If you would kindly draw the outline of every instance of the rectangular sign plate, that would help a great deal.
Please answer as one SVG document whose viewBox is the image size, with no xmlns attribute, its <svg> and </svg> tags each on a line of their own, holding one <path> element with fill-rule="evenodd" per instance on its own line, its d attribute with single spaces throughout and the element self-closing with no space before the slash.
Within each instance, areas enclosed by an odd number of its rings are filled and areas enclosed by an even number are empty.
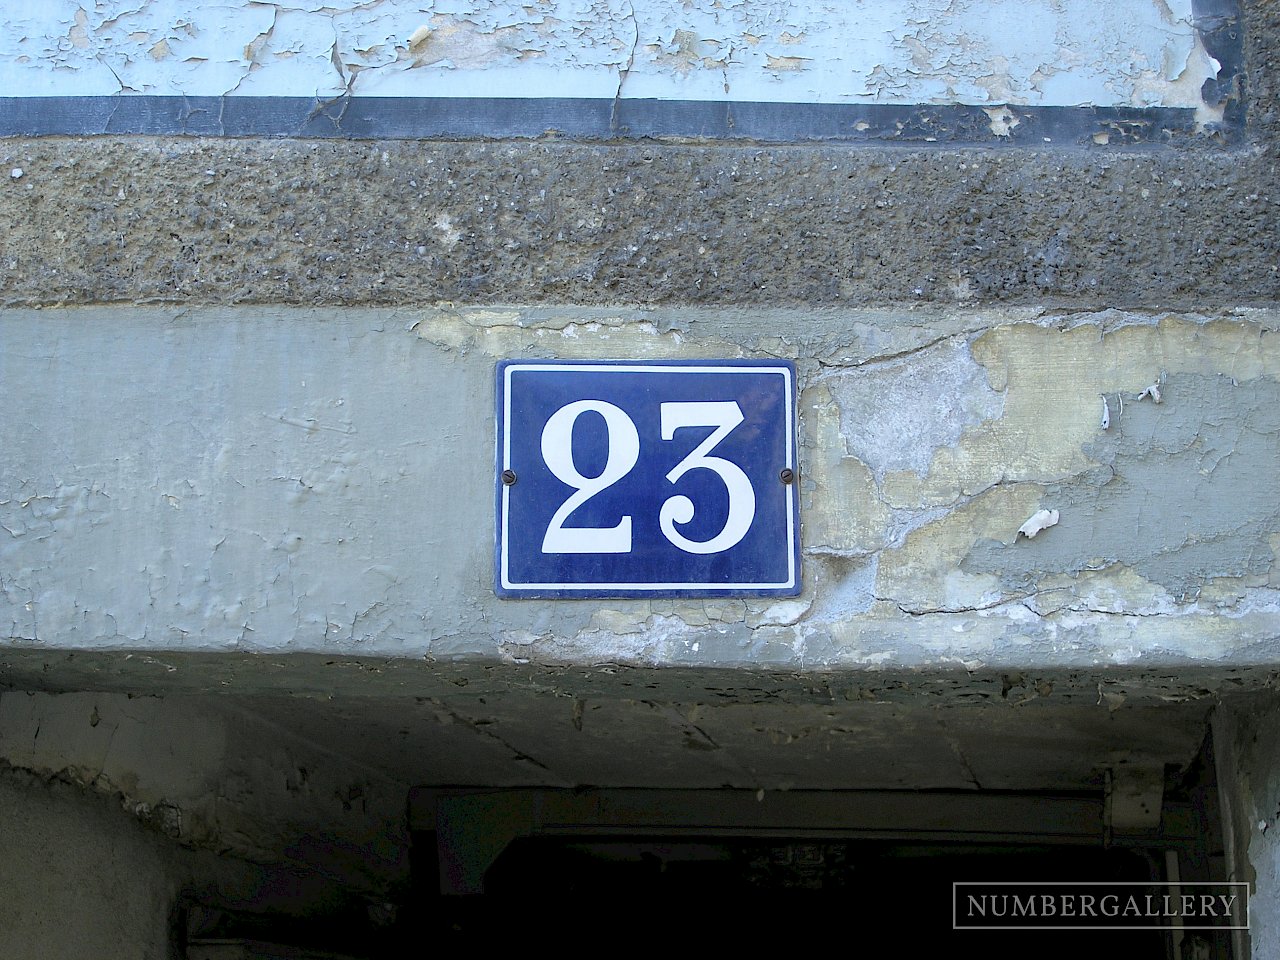
<svg viewBox="0 0 1280 960">
<path fill-rule="evenodd" d="M 644 597 L 795 596 L 801 590 L 795 430 L 795 373 L 789 361 L 503 361 L 497 368 L 496 591 L 504 597 Z"/>
</svg>

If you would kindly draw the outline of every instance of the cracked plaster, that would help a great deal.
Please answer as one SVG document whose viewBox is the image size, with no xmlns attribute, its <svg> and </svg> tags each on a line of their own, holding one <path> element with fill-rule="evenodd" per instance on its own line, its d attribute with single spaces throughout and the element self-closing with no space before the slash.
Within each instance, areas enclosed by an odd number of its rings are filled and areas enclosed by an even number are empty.
<svg viewBox="0 0 1280 960">
<path fill-rule="evenodd" d="M 1155 662 L 1263 662 L 1277 654 L 1274 464 L 1277 460 L 1275 316 L 1263 310 L 1238 318 L 1113 312 L 1071 315 L 978 309 L 944 319 L 888 312 L 753 315 L 699 311 L 560 310 L 497 306 L 297 315 L 287 311 L 145 312 L 12 312 L 6 319 L 5 380 L 29 384 L 5 430 L 10 457 L 0 469 L 4 621 L 12 644 L 89 649 L 310 651 L 536 662 L 855 667 L 1090 665 Z M 805 592 L 797 601 L 496 601 L 491 585 L 492 369 L 498 357 L 737 356 L 788 355 L 799 362 Z M 953 384 L 952 401 L 925 417 L 908 402 L 885 404 L 874 432 L 860 433 L 872 395 L 911 397 L 939 377 Z M 1039 507 L 1062 509 L 1062 521 L 1033 541 L 1017 538 L 1018 527 Z M 37 412 L 52 405 L 82 411 L 80 419 L 49 425 Z M 1114 397 L 1115 419 L 1104 432 L 1096 414 L 1100 394 Z M 1137 397 L 1155 381 L 1164 383 L 1162 404 Z M 821 362 L 801 344 L 824 343 Z M 909 454 L 891 454 L 895 435 Z"/>
<path fill-rule="evenodd" d="M 749 0 L 702 6 L 626 0 L 562 0 L 534 5 L 507 1 L 478 5 L 441 0 L 425 5 L 402 0 L 175 3 L 159 0 L 118 0 L 90 5 L 61 0 L 8 12 L 0 52 L 0 83 L 27 96 L 138 94 L 201 96 L 304 96 L 324 100 L 342 96 L 561 97 L 816 102 L 1204 107 L 1200 89 L 1219 71 L 1194 30 L 1191 0 L 1053 3 L 1048 0 L 908 0 L 786 4 Z"/>
<path fill-rule="evenodd" d="M 384 750 L 384 767 L 398 771 L 406 756 L 437 774 L 448 754 L 430 735 L 404 750 L 386 704 L 431 692 L 419 716 L 470 740 L 459 772 L 501 784 L 635 776 L 616 735 L 662 723 L 691 743 L 672 776 L 750 781 L 737 741 L 748 725 L 770 743 L 770 787 L 823 772 L 898 774 L 848 748 L 876 738 L 889 762 L 912 759 L 891 722 L 858 723 L 834 705 L 954 707 L 946 727 L 912 743 L 948 742 L 929 762 L 963 787 L 998 787 L 1011 715 L 1031 718 L 1013 787 L 1090 784 L 1098 763 L 1130 759 L 1137 705 L 1175 705 L 1149 716 L 1156 762 L 1191 756 L 1210 703 L 1247 684 L 1274 689 L 1277 565 L 1280 534 L 1257 500 L 1244 504 L 1264 528 L 1229 531 L 1251 549 L 1193 596 L 1176 592 L 1184 554 L 1176 537 L 1152 569 L 1131 562 L 1076 570 L 1088 533 L 1064 520 L 1031 544 L 1007 544 L 1027 499 L 1104 490 L 1102 466 L 1193 469 L 1163 432 L 1221 433 L 1255 457 L 1276 459 L 1260 404 L 1274 393 L 1273 310 L 1230 307 L 1273 300 L 1275 277 L 1268 147 L 1219 157 L 934 155 L 708 150 L 419 145 L 309 144 L 58 140 L 10 145 L 27 175 L 8 184 L 3 288 L 6 304 L 119 303 L 116 309 L 5 314 L 0 380 L 35 385 L 29 416 L 6 422 L 0 478 L 0 622 L 12 622 L 0 676 L 24 688 L 287 693 L 286 719 L 303 703 L 321 705 L 299 727 L 326 744 L 354 718 L 387 723 L 336 764 Z M 319 362 L 338 384 L 351 366 L 412 384 L 368 384 L 382 420 L 438 432 L 445 450 L 484 468 L 455 482 L 487 489 L 492 454 L 432 379 L 446 364 L 488 369 L 498 355 L 592 355 L 624 349 L 641 356 L 767 354 L 803 358 L 807 595 L 779 604 L 665 601 L 519 613 L 489 600 L 487 559 L 418 535 L 442 515 L 434 459 L 414 456 L 407 492 L 368 465 L 406 455 L 372 441 L 362 422 L 297 394 L 300 368 Z M 1001 417 L 971 416 L 921 471 L 876 473 L 852 457 L 829 381 L 940 349 L 960 344 L 1002 400 Z M 1251 122 L 1271 130 L 1269 10 L 1252 5 Z M 400 304 L 402 310 L 351 310 L 340 324 L 322 311 L 141 309 L 137 302 L 254 302 Z M 496 292 L 541 303 L 679 304 L 678 309 L 403 307 L 447 298 L 483 302 Z M 1274 732 L 1246 762 L 1260 824 L 1275 818 Z M 523 695 L 549 701 L 572 736 L 557 756 L 531 746 L 550 726 Z M 1026 585 L 1014 548 L 1049 546 L 1060 567 Z M 410 530 L 370 526 L 364 497 L 389 492 Z M 298 531 L 346 524 L 366 527 L 356 553 Z M 285 756 L 271 753 L 254 771 L 262 783 L 298 785 Z M 413 329 L 417 360 L 360 350 Z M 1255 826 L 1258 879 L 1274 887 L 1275 845 Z M 105 568 L 144 547 L 155 561 L 110 583 Z M 331 59 L 300 59 L 335 84 L 359 73 Z M 106 63 L 84 61 L 83 72 L 112 94 L 121 84 Z M 349 605 L 336 599 L 325 565 L 360 584 Z M 1215 423 L 1229 381 L 1246 423 Z M 1021 459 L 1021 474 L 1006 482 L 979 453 Z M 446 524 L 486 538 L 488 518 L 463 511 Z M 247 331 L 262 320 L 306 331 L 265 340 Z M 1161 408 L 1131 405 L 1152 381 L 1168 385 Z M 118 720 L 105 705 L 78 718 L 98 733 Z M 761 707 L 715 724 L 707 703 Z M 39 772 L 56 777 L 67 759 L 52 740 Z M 224 326 L 241 338 L 219 353 L 203 329 Z M 147 385 L 105 409 L 101 398 L 136 380 Z M 175 442 L 194 451 L 164 474 L 164 454 Z M 239 63 L 240 94 L 269 78 Z M 1098 432 L 1099 395 L 1111 397 L 1111 433 Z M 828 310 L 839 301 L 896 304 L 880 310 Z M 1079 711 L 1095 715 L 1097 742 L 1081 732 Z M 103 770 L 114 748 L 71 774 Z M 67 36 L 90 43 L 88 14 Z M 208 379 L 182 380 L 208 354 Z M 1046 96 L 1066 77 L 1041 74 Z M 279 376 L 258 374 L 263 349 Z M 640 709 L 612 710 L 634 692 Z M 1207 419 L 1187 399 L 1209 400 Z M 113 382 L 110 360 L 130 372 Z"/>
</svg>

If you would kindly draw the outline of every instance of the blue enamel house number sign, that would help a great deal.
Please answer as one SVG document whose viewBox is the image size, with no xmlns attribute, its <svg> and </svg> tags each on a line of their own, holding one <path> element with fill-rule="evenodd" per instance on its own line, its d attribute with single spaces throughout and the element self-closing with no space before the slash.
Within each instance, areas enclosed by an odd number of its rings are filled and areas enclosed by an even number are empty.
<svg viewBox="0 0 1280 960">
<path fill-rule="evenodd" d="M 497 368 L 496 592 L 504 597 L 648 597 L 795 596 L 801 591 L 795 428 L 795 372 L 786 361 L 504 361 Z"/>
</svg>

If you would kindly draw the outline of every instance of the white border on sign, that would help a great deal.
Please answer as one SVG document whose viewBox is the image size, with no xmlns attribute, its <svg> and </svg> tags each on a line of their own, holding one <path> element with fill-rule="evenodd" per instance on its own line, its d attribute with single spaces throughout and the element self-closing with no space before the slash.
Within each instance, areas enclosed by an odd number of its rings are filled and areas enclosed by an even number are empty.
<svg viewBox="0 0 1280 960">
<path fill-rule="evenodd" d="M 605 373 L 645 373 L 649 372 L 715 374 L 780 374 L 784 383 L 784 406 L 787 416 L 785 435 L 785 460 L 788 465 L 793 465 L 794 431 L 792 371 L 787 367 L 745 365 L 735 366 L 699 366 L 651 364 L 532 363 L 528 364 L 508 364 L 503 371 L 503 433 L 502 470 L 510 469 L 511 377 L 514 372 L 556 372 L 575 371 Z M 508 528 L 510 487 L 502 487 L 502 513 L 500 531 L 501 580 L 504 589 L 521 590 L 587 591 L 606 590 L 612 591 L 705 590 L 727 591 L 788 589 L 796 586 L 795 483 L 786 485 L 787 511 L 787 555 L 788 577 L 784 582 L 764 583 L 515 583 L 510 580 L 508 570 Z"/>
</svg>

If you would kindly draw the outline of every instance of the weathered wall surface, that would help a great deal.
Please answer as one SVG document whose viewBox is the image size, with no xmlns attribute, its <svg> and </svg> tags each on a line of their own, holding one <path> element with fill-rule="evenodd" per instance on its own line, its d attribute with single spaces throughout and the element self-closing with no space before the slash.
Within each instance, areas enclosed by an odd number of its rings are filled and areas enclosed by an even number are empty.
<svg viewBox="0 0 1280 960">
<path fill-rule="evenodd" d="M 1259 309 L 1218 316 L 1124 312 L 1067 315 L 1038 311 L 759 312 L 536 310 L 492 307 L 349 312 L 109 310 L 14 311 L 5 317 L 4 380 L 27 385 L 11 402 L 3 467 L 3 614 L 13 643 L 88 648 L 287 650 L 448 657 L 794 666 L 1099 666 L 1148 662 L 1269 663 L 1277 657 L 1280 428 L 1276 315 Z M 792 601 L 498 601 L 492 589 L 493 363 L 504 356 L 688 357 L 745 355 L 791 356 L 799 362 L 805 595 Z M 1038 510 L 1058 511 L 1060 522 L 1030 539 L 1017 531 Z"/>
<path fill-rule="evenodd" d="M 920 83 L 912 103 L 958 104 L 985 73 L 979 24 L 1028 78 L 1106 86 L 1114 99 L 1079 90 L 1052 103 L 1192 110 L 1197 97 L 1242 107 L 1248 124 L 1228 147 L 1210 122 L 1200 135 L 1129 151 L 1092 135 L 1079 149 L 901 149 L 688 143 L 392 142 L 79 137 L 6 139 L 0 300 L 6 307 L 0 368 L 13 401 L 4 427 L 2 620 L 14 645 L 334 651 L 520 659 L 871 667 L 1165 662 L 1268 663 L 1275 653 L 1274 304 L 1277 290 L 1271 6 L 1190 5 L 1112 4 L 1096 17 L 1040 11 L 1035 29 L 991 31 L 1009 11 L 978 3 L 876 7 L 877 64 L 910 50 Z M 806 596 L 789 604 L 498 604 L 490 589 L 491 368 L 502 357 L 787 356 L 800 364 Z M 487 20 L 465 37 L 389 3 L 349 7 L 226 5 L 184 17 L 161 5 L 77 12 L 70 4 L 17 15 L 1 60 L 28 96 L 4 101 L 14 116 L 64 82 L 89 95 L 103 65 L 121 76 L 115 107 L 152 94 L 202 96 L 204 78 L 230 71 L 274 96 L 316 86 L 308 70 L 323 32 L 329 70 L 348 70 L 336 49 L 395 59 L 405 77 L 484 75 L 491 58 L 403 63 L 396 44 L 490 43 L 508 26 Z M 699 43 L 743 29 L 817 63 L 849 13 L 740 4 L 702 17 Z M 647 49 L 622 68 L 612 42 L 565 41 L 564 23 L 587 12 L 563 4 L 551 12 L 512 11 L 515 33 L 543 24 L 548 62 L 590 50 L 613 80 L 687 74 Z M 866 93 L 852 69 L 792 95 L 802 104 Z M 675 31 L 676 11 L 645 4 L 628 18 L 645 38 Z M 1031 541 L 1015 533 L 1037 510 L 1057 510 L 1061 521 Z M 1205 53 L 1232 38 L 1238 63 Z M 237 42 L 212 56 L 215 24 Z M 1053 32 L 1043 55 L 1011 56 Z"/>
<path fill-rule="evenodd" d="M 33 954 L 70 958 L 133 957 L 161 960 L 170 956 L 170 908 L 179 887 L 178 870 L 160 841 L 146 834 L 128 815 L 87 797 L 73 797 L 70 790 L 50 792 L 43 784 L 0 776 L 0 879 L 6 892 L 0 899 L 0 956 L 16 958 Z"/>
<path fill-rule="evenodd" d="M 270 718 L 215 698 L 202 700 L 79 693 L 56 695 L 22 691 L 0 695 L 0 756 L 6 765 L 117 798 L 132 817 L 146 825 L 157 843 L 174 840 L 183 846 L 225 852 L 232 849 L 242 858 L 298 871 L 343 876 L 364 887 L 385 888 L 402 879 L 407 870 L 403 803 L 411 780 L 388 764 L 336 764 L 330 748 L 300 732 L 288 732 Z"/>
<path fill-rule="evenodd" d="M 53 5 L 8 16 L 0 69 L 13 95 L 1 103 L 0 292 L 0 647 L 0 755 L 6 763 L 122 797 L 137 817 L 171 838 L 269 862 L 330 867 L 368 891 L 403 880 L 401 798 L 407 784 L 1099 790 L 1106 770 L 1184 768 L 1199 748 L 1210 703 L 1266 688 L 1280 653 L 1280 376 L 1275 149 L 1280 6 L 1220 3 L 1051 5 L 1029 8 L 972 0 L 947 4 L 728 4 L 714 10 L 557 4 L 469 21 L 448 5 L 229 4 L 175 16 L 175 5 Z M 510 357 L 740 357 L 788 357 L 798 364 L 804 594 L 793 601 L 497 601 L 492 589 L 493 365 Z M 576 142 L 561 104 L 519 107 L 511 126 L 488 127 L 502 93 L 592 100 L 595 118 Z M 712 127 L 630 123 L 648 101 L 732 105 Z M 315 860 L 296 842 L 328 832 L 372 865 Z M 1265 903 L 1274 852 L 1262 833 L 1248 851 Z M 1268 760 L 1241 748 L 1257 800 L 1265 808 Z M 772 104 L 796 119 L 740 125 L 747 102 Z M 1031 540 L 1017 532 L 1040 509 L 1059 518 Z M 375 95 L 402 104 L 382 127 L 369 119 Z M 591 21 L 590 44 L 565 41 L 565 23 Z M 453 106 L 461 126 L 414 126 Z M 301 113 L 255 127 L 290 96 Z M 802 142 L 864 136 L 913 146 Z M 886 18 L 874 32 L 848 28 L 852 16 Z M 162 870 L 153 903 L 177 890 Z"/>
</svg>

